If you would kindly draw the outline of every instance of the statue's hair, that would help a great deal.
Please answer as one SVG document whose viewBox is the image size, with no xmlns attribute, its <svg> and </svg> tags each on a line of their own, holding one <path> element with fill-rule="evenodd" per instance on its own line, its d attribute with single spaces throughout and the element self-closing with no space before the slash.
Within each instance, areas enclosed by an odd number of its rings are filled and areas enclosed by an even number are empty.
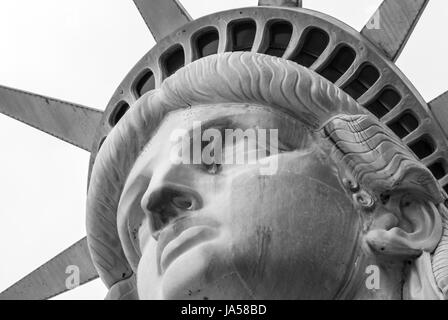
<svg viewBox="0 0 448 320">
<path fill-rule="evenodd" d="M 131 266 L 137 262 L 131 253 L 133 249 L 127 241 L 119 241 L 127 236 L 117 229 L 117 209 L 126 179 L 136 160 L 152 137 L 166 114 L 175 110 L 201 105 L 215 105 L 221 103 L 239 103 L 265 106 L 277 109 L 299 120 L 312 131 L 322 134 L 333 147 L 330 152 L 352 170 L 358 183 L 369 187 L 376 192 L 408 187 L 416 188 L 439 204 L 443 199 L 438 184 L 428 169 L 421 164 L 395 135 L 366 111 L 346 93 L 316 73 L 293 62 L 261 54 L 240 52 L 215 55 L 201 59 L 186 66 L 164 81 L 160 88 L 145 95 L 134 105 L 111 132 L 99 152 L 93 167 L 87 202 L 87 229 L 89 246 L 93 260 L 103 281 L 110 287 L 122 279 L 130 277 L 133 272 Z M 443 255 L 448 256 L 446 250 L 441 250 Z M 448 265 L 444 259 L 440 266 Z M 446 276 L 447 270 L 442 272 Z"/>
<path fill-rule="evenodd" d="M 433 257 L 432 264 L 434 275 L 437 283 L 443 294 L 446 300 L 448 297 L 448 210 L 445 204 L 440 204 L 438 207 L 440 214 L 441 212 L 443 227 L 444 225 L 443 231 L 442 238 L 436 250 Z"/>
<path fill-rule="evenodd" d="M 439 203 L 443 201 L 442 193 L 439 186 L 428 169 L 415 158 L 404 144 L 387 128 L 370 115 L 337 115 L 322 130 L 322 135 L 329 140 L 332 147 L 331 154 L 338 161 L 345 164 L 356 182 L 376 194 L 386 193 L 395 190 L 410 190 L 417 191 L 435 203 Z"/>
<path fill-rule="evenodd" d="M 332 119 L 323 129 L 321 134 L 332 143 L 331 153 L 333 157 L 347 166 L 355 181 L 379 195 L 386 192 L 401 190 L 417 192 L 436 204 L 441 217 L 443 228 L 442 238 L 433 256 L 432 266 L 436 282 L 446 298 L 448 295 L 448 211 L 443 201 L 442 193 L 429 170 L 419 162 L 415 158 L 398 138 L 386 130 L 383 126 L 379 126 L 377 121 L 371 116 L 365 115 L 339 115 Z"/>
</svg>

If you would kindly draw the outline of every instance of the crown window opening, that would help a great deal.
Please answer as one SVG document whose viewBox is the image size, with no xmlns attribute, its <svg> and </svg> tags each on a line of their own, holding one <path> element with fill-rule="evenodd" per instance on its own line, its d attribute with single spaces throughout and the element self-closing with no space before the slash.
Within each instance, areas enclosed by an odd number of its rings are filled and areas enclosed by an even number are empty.
<svg viewBox="0 0 448 320">
<path fill-rule="evenodd" d="M 428 167 L 428 168 L 432 173 L 437 180 L 441 179 L 446 176 L 446 165 L 444 161 L 440 160 L 437 161 Z"/>
<path fill-rule="evenodd" d="M 395 89 L 391 88 L 386 88 L 388 89 L 383 90 L 379 96 L 374 101 L 367 105 L 365 107 L 378 118 L 380 119 L 383 117 L 393 109 L 399 104 L 401 100 L 401 96 Z"/>
<path fill-rule="evenodd" d="M 251 21 L 245 21 L 237 23 L 231 27 L 231 36 L 232 46 L 231 51 L 251 51 L 255 40 L 256 32 L 257 27 L 255 21 L 249 20 Z"/>
<path fill-rule="evenodd" d="M 205 32 L 199 36 L 197 38 L 195 46 L 196 48 L 197 58 L 201 58 L 218 53 L 219 41 L 219 35 L 218 30 L 214 29 Z"/>
<path fill-rule="evenodd" d="M 266 49 L 266 54 L 271 56 L 282 57 L 289 45 L 292 36 L 293 28 L 291 24 L 287 22 L 281 21 L 283 22 L 277 22 L 271 25 L 269 29 L 269 46 L 267 50 Z"/>
<path fill-rule="evenodd" d="M 340 79 L 347 71 L 354 62 L 356 58 L 356 54 L 355 50 L 348 46 L 344 45 L 344 46 L 340 47 L 333 56 L 331 60 L 328 64 L 320 73 L 324 77 L 333 83 Z"/>
<path fill-rule="evenodd" d="M 137 98 L 139 98 L 148 92 L 155 89 L 155 79 L 154 75 L 152 71 L 148 69 L 138 78 L 134 86 L 134 91 Z"/>
<path fill-rule="evenodd" d="M 362 66 L 355 79 L 352 80 L 344 89 L 346 92 L 356 100 L 357 100 L 363 95 L 379 80 L 380 76 L 378 69 L 373 66 L 374 65 L 366 64 Z"/>
<path fill-rule="evenodd" d="M 404 114 L 400 117 L 400 118 L 388 125 L 393 132 L 400 138 L 402 139 L 404 138 L 417 129 L 419 125 L 419 122 L 417 118 L 413 115 L 408 112 Z"/>
<path fill-rule="evenodd" d="M 309 31 L 306 35 L 304 40 L 303 45 L 298 53 L 291 60 L 297 63 L 306 67 L 311 67 L 314 63 L 322 54 L 327 47 L 329 43 L 330 39 L 328 34 L 324 31 L 318 28 L 314 28 Z"/>
<path fill-rule="evenodd" d="M 130 108 L 129 104 L 125 102 L 120 102 L 115 109 L 110 118 L 110 125 L 113 127 L 118 123 Z"/>
<path fill-rule="evenodd" d="M 424 137 L 409 145 L 409 147 L 420 160 L 427 158 L 429 156 L 435 152 L 435 145 L 431 138 L 427 137 Z"/>
<path fill-rule="evenodd" d="M 163 65 L 166 77 L 168 77 L 172 75 L 177 71 L 182 68 L 185 64 L 185 54 L 183 49 L 181 46 L 177 46 L 174 50 L 170 51 L 163 60 Z"/>
</svg>

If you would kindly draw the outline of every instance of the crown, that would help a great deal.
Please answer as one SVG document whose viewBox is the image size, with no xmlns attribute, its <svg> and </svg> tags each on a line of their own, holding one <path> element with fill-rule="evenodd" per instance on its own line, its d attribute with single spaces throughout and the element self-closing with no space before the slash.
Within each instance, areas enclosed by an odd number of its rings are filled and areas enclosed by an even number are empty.
<svg viewBox="0 0 448 320">
<path fill-rule="evenodd" d="M 393 31 L 397 41 L 400 37 L 399 32 L 392 29 L 405 26 L 392 26 L 387 30 L 371 30 L 366 27 L 361 33 L 333 18 L 317 12 L 301 8 L 288 7 L 261 7 L 238 9 L 213 14 L 188 23 L 162 39 L 139 62 L 123 81 L 104 112 L 108 120 L 97 135 L 98 146 L 93 150 L 92 163 L 94 162 L 95 154 L 110 131 L 127 111 L 144 93 L 159 87 L 165 79 L 184 66 L 196 60 L 212 54 L 239 51 L 249 51 L 279 57 L 296 62 L 316 72 L 335 84 L 351 96 L 392 130 L 432 172 L 444 189 L 448 192 L 447 131 L 442 130 L 444 124 L 437 105 L 433 111 L 412 84 L 394 63 L 399 54 L 398 49 L 392 50 L 391 46 L 381 43 L 382 47 L 375 46 L 375 37 L 380 37 L 377 33 L 388 34 Z M 385 16 L 380 23 L 387 27 L 394 17 L 391 12 L 394 1 L 386 1 L 380 8 L 380 17 Z M 409 11 L 415 10 L 411 5 L 402 4 Z M 420 1 L 422 10 L 427 1 Z"/>
<path fill-rule="evenodd" d="M 448 195 L 447 137 L 448 133 L 448 94 L 443 95 L 428 104 L 395 64 L 429 0 L 404 1 L 400 0 L 385 0 L 360 33 L 338 20 L 322 13 L 302 8 L 301 0 L 260 0 L 258 7 L 237 9 L 216 13 L 194 20 L 177 0 L 133 0 L 158 43 L 140 60 L 119 85 L 104 112 L 82 106 L 5 87 L 0 87 L 0 112 L 24 122 L 61 139 L 91 152 L 89 176 L 98 153 L 106 138 L 136 101 L 147 92 L 160 88 L 164 80 L 186 65 L 210 55 L 228 52 L 247 51 L 269 55 L 292 61 L 318 73 L 344 91 L 381 122 L 392 130 L 396 135 L 431 172 Z M 65 261 L 70 260 L 82 261 L 87 271 L 80 283 L 85 283 L 99 276 L 92 264 L 86 241 L 83 239 L 2 293 L 0 298 L 47 298 L 66 291 L 65 282 Z M 52 274 L 50 292 L 42 290 L 48 277 L 43 274 Z M 57 119 L 54 124 L 47 119 Z M 23 290 L 31 286 L 34 290 Z"/>
</svg>

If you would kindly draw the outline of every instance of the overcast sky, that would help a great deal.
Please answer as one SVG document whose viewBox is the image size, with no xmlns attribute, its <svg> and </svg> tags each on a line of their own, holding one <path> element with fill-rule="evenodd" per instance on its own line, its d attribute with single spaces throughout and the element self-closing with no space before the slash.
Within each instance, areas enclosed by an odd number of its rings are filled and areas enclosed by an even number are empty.
<svg viewBox="0 0 448 320">
<path fill-rule="evenodd" d="M 118 85 L 131 68 L 155 43 L 131 0 L 0 0 L 0 84 L 78 103 L 103 110 Z M 85 236 L 85 203 L 89 154 L 83 151 L 0 114 L 0 292 L 81 238 Z M 448 44 L 446 38 L 448 15 L 448 2 L 443 0 L 431 0 L 427 9 L 398 64 L 428 102 L 448 89 Z M 382 0 L 305 0 L 303 6 L 331 15 L 360 30 Z M 258 0 L 182 0 L 183 4 L 194 18 L 226 9 L 256 5 Z M 97 280 L 58 297 L 60 299 L 103 299 L 107 292 L 101 281 Z"/>
</svg>

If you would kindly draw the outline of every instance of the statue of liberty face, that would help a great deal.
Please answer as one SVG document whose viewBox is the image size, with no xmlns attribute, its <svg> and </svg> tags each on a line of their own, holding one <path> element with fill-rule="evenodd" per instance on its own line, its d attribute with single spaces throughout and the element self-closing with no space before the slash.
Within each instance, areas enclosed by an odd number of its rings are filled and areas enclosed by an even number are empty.
<svg viewBox="0 0 448 320">
<path fill-rule="evenodd" d="M 345 191 L 339 179 L 337 165 L 320 149 L 321 139 L 296 120 L 278 111 L 257 106 L 230 105 L 202 106 L 172 112 L 163 121 L 134 166 L 127 180 L 120 202 L 118 215 L 125 215 L 133 245 L 140 254 L 137 270 L 137 286 L 140 299 L 331 299 L 336 298 L 347 279 L 348 267 L 353 265 L 357 248 L 360 222 L 349 195 Z M 246 162 L 230 161 L 201 162 L 176 161 L 174 156 L 185 152 L 185 141 L 195 142 L 193 125 L 201 122 L 201 151 L 213 144 L 220 143 L 223 158 L 244 153 Z M 265 142 L 250 143 L 246 140 L 232 143 L 210 139 L 204 144 L 204 133 L 239 129 L 245 132 L 278 132 L 278 141 L 269 141 L 275 134 L 270 134 Z M 248 155 L 255 153 L 264 157 L 250 163 Z"/>
<path fill-rule="evenodd" d="M 163 83 L 162 87 L 139 99 L 106 140 L 93 168 L 88 201 L 88 232 L 94 258 L 104 279 L 112 286 L 110 292 L 116 297 L 126 296 L 126 290 L 137 291 L 139 299 L 400 299 L 439 298 L 445 293 L 445 256 L 442 238 L 448 214 L 440 188 L 431 173 L 390 130 L 339 89 L 316 74 L 293 63 L 264 55 L 248 53 L 230 53 L 201 59 L 182 69 Z M 379 289 L 371 290 L 365 285 L 368 270 L 379 270 L 381 281 Z"/>
</svg>

